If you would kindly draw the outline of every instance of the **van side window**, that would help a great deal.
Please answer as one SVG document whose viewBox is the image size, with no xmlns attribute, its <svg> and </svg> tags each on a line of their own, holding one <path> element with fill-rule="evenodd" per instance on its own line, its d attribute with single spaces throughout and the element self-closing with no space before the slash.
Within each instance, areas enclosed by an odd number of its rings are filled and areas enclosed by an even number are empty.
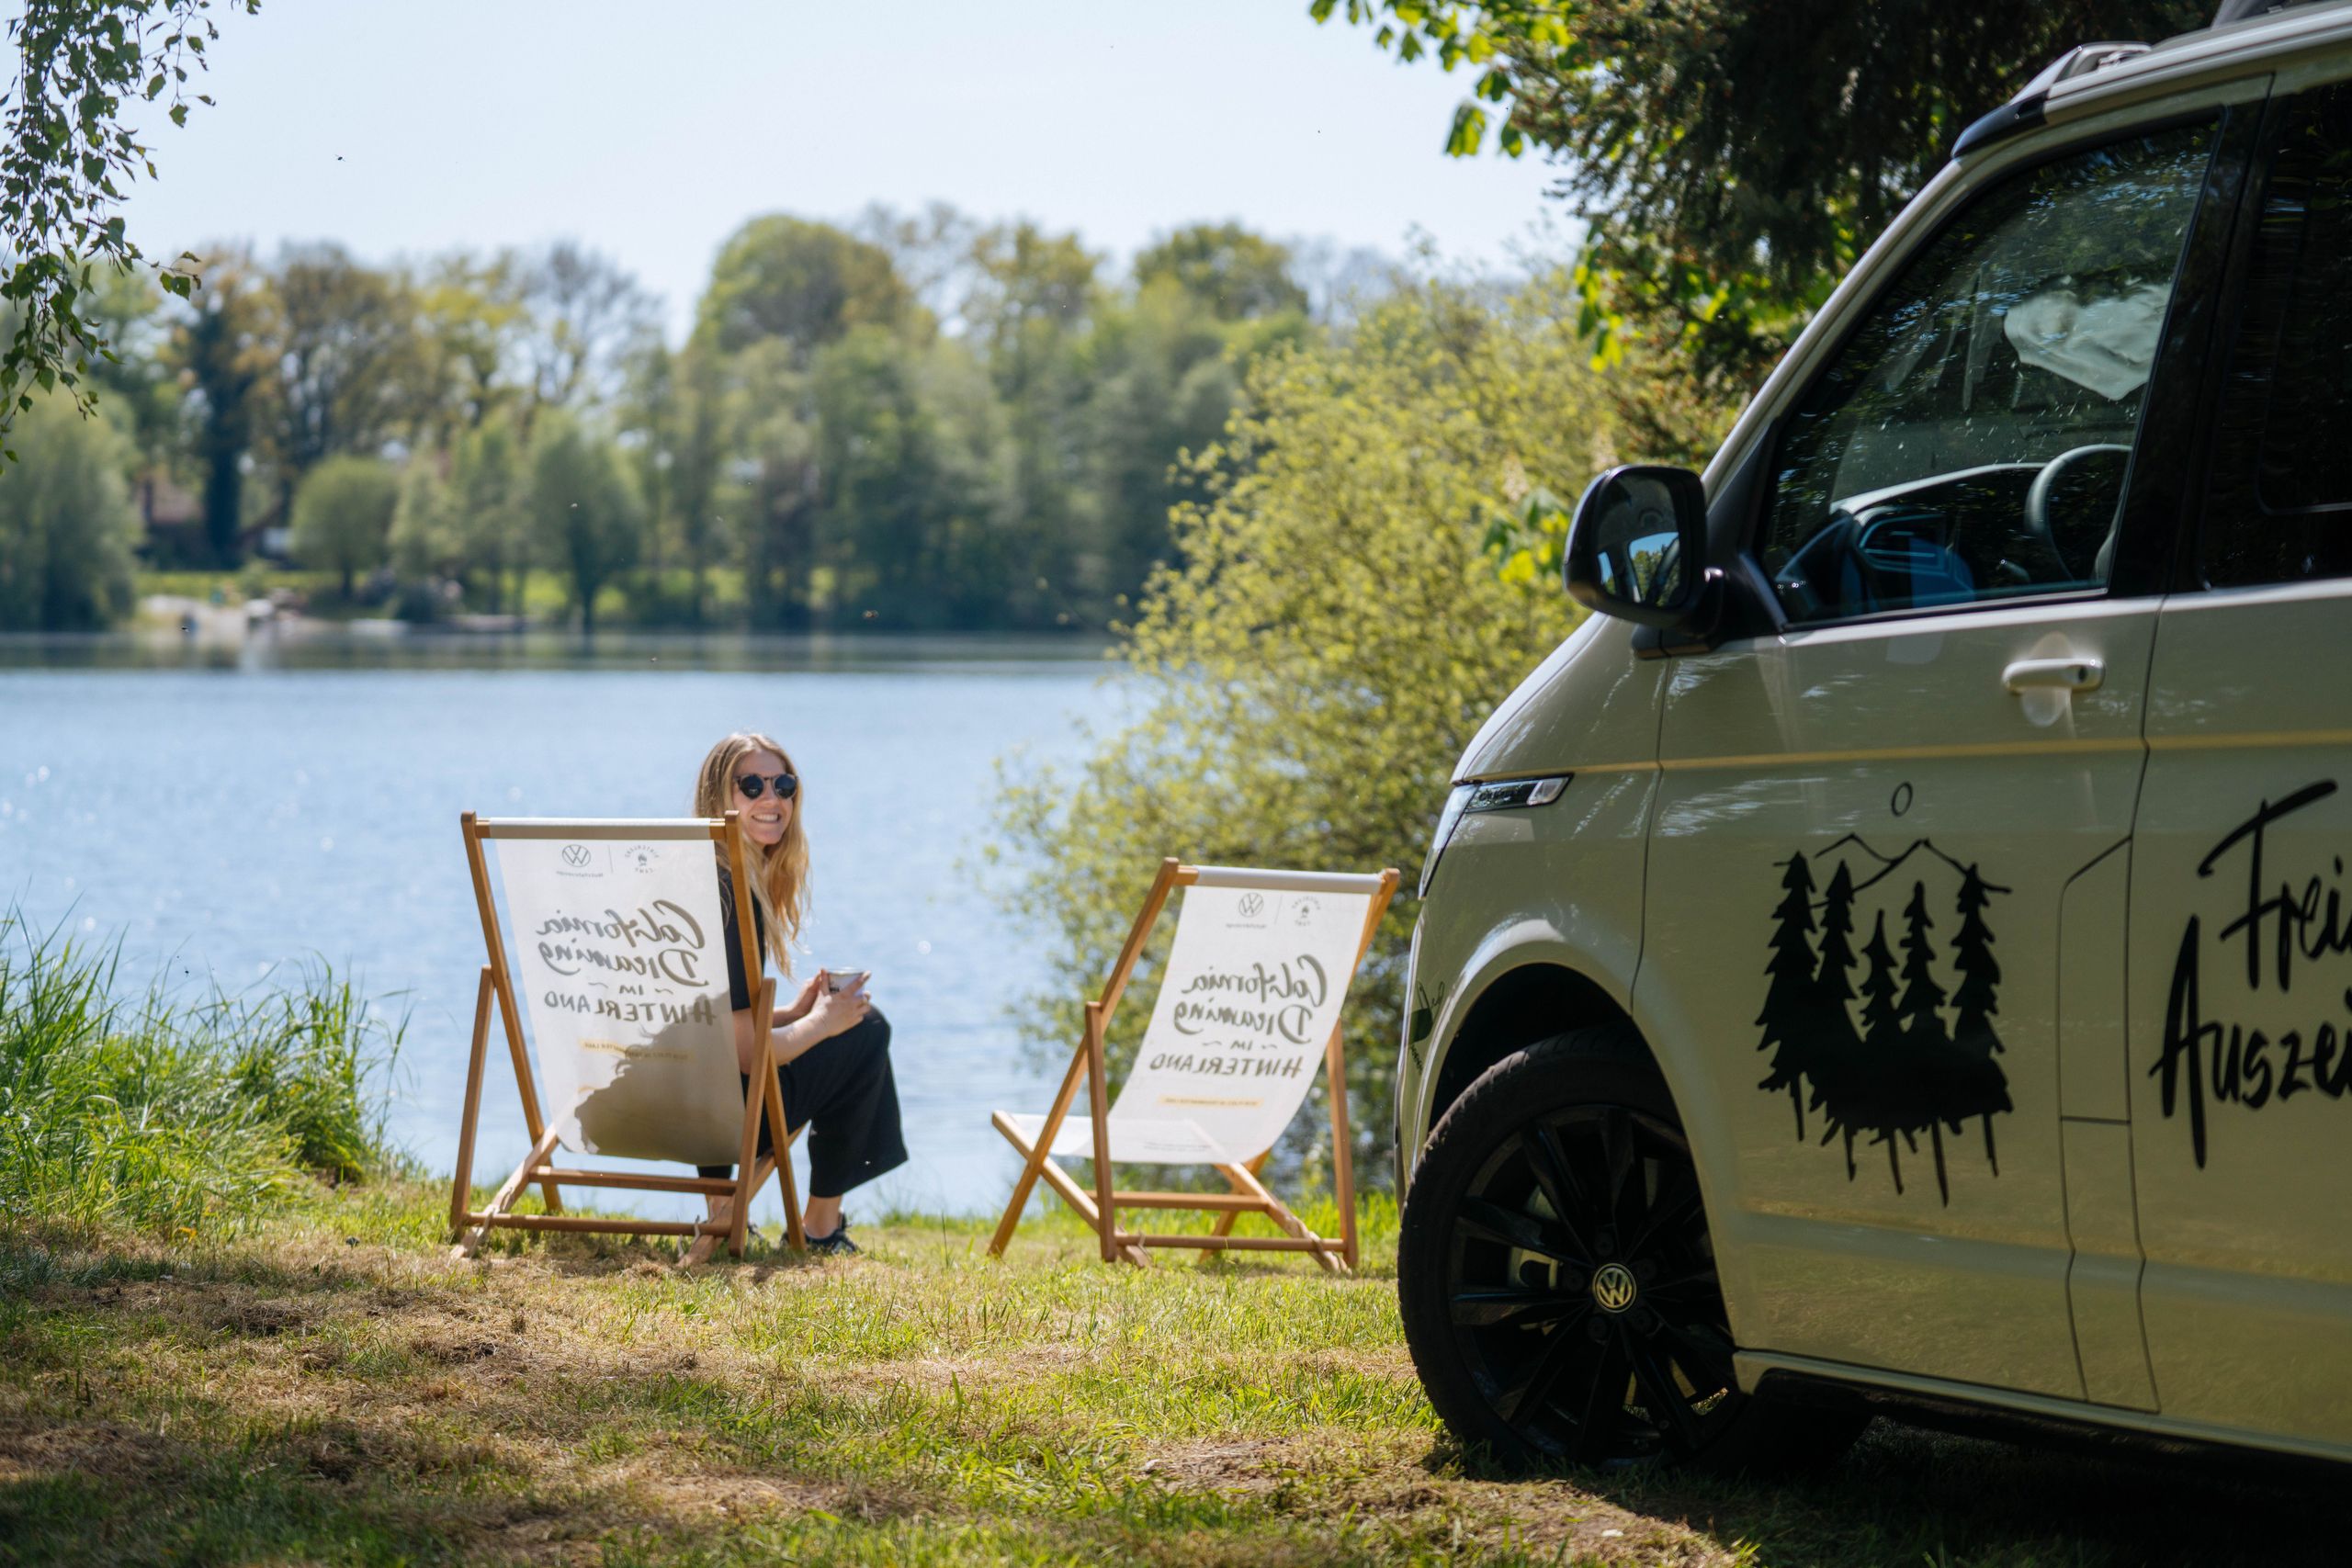
<svg viewBox="0 0 2352 1568">
<path fill-rule="evenodd" d="M 1797 624 L 2104 586 L 2127 468 L 2181 253 L 2214 138 L 2211 120 L 2117 141 L 2016 173 L 1979 195 L 1913 258 L 1792 409 L 1780 441 L 1758 552 L 1788 616 Z"/>
<path fill-rule="evenodd" d="M 2218 587 L 2352 574 L 2352 87 L 2337 85 L 2298 96 L 2285 103 L 2261 198 L 2245 310 L 2224 382 L 2201 547 L 2205 581 Z"/>
</svg>

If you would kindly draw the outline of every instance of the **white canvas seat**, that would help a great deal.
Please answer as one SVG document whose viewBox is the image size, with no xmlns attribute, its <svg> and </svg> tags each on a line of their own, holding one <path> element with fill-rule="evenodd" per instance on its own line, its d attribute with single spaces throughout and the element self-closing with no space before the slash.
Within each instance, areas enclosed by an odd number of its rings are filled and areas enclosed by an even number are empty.
<svg viewBox="0 0 2352 1568">
<path fill-rule="evenodd" d="M 731 812 L 723 819 L 629 820 L 480 819 L 467 812 L 461 822 L 489 958 L 481 972 L 450 1215 L 459 1255 L 469 1254 L 492 1227 L 693 1236 L 687 1261 L 704 1258 L 721 1238 L 741 1254 L 750 1202 L 773 1171 L 783 1190 L 789 1245 L 804 1247 L 788 1158 L 789 1139 L 765 1030 L 752 1082 L 764 1092 L 744 1095 L 736 1051 L 716 845 L 730 863 L 740 960 L 746 976 L 761 973 L 740 826 Z M 492 1003 L 504 1027 L 532 1150 L 483 1211 L 471 1209 L 471 1169 Z M 672 1191 L 727 1199 L 720 1218 L 691 1222 L 605 1219 L 562 1214 L 559 1189 L 567 1185 Z M 586 1155 L 737 1167 L 732 1179 L 558 1167 L 551 1161 L 558 1147 Z M 502 930 L 484 842 L 495 845 L 511 948 Z M 546 1194 L 546 1214 L 512 1213 L 513 1201 L 535 1183 Z M 548 1098 L 543 1112 L 521 1022 L 526 1013 Z M 774 981 L 763 978 L 754 995 L 755 1018 L 772 1012 Z M 771 1129 L 773 1153 L 756 1156 L 762 1122 Z"/>
<path fill-rule="evenodd" d="M 1042 1115 L 997 1111 L 991 1122 L 1023 1155 L 1024 1168 L 989 1248 L 1001 1254 L 1038 1179 L 1044 1179 L 1099 1230 L 1102 1257 L 1141 1263 L 1149 1247 L 1306 1251 L 1327 1269 L 1354 1268 L 1357 1258 L 1340 1020 L 1346 991 L 1399 879 L 1396 871 L 1360 874 L 1188 866 L 1166 860 L 1099 998 L 1087 1004 L 1084 1033 L 1051 1108 Z M 1321 1069 L 1332 1109 L 1334 1178 L 1343 1235 L 1336 1240 L 1314 1235 L 1256 1177 Z M 1107 1105 L 1102 1046 L 1109 1021 L 1159 915 L 1178 887 L 1186 890 L 1150 1020 L 1117 1103 Z M 1110 1171 L 1114 1165 L 1212 1166 L 1228 1180 L 1227 1194 L 1114 1190 Z M 1120 1209 L 1201 1209 L 1220 1214 L 1215 1235 L 1162 1235 L 1120 1229 Z M 1286 1234 L 1281 1238 L 1231 1236 L 1232 1224 L 1243 1213 L 1262 1213 Z M 1092 1160 L 1096 1190 L 1090 1195 L 1053 1161 L 1057 1157 Z M 1087 1113 L 1069 1114 L 1081 1078 L 1090 1088 Z"/>
</svg>

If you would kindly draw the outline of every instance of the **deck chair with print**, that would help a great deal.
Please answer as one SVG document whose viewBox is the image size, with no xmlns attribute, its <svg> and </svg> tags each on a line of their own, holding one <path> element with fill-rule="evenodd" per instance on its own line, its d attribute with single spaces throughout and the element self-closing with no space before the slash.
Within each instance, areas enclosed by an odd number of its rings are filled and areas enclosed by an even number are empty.
<svg viewBox="0 0 2352 1568">
<path fill-rule="evenodd" d="M 731 869 L 733 931 L 746 976 L 762 972 L 738 819 L 607 820 L 482 819 L 469 811 L 460 820 L 489 959 L 481 972 L 451 1206 L 457 1256 L 470 1255 L 492 1228 L 693 1237 L 684 1261 L 703 1261 L 722 1239 L 737 1257 L 744 1250 L 750 1203 L 773 1172 L 782 1190 L 788 1244 L 804 1249 L 778 1081 L 765 1030 L 752 1081 L 762 1092 L 743 1093 L 734 1040 L 718 855 Z M 493 1006 L 514 1066 L 530 1151 L 483 1209 L 472 1208 L 472 1166 Z M 688 1223 L 566 1214 L 559 1192 L 564 1187 L 632 1189 L 724 1199 L 718 1216 Z M 592 1156 L 737 1167 L 734 1179 L 556 1165 L 557 1148 Z M 545 1213 L 515 1213 L 514 1201 L 532 1185 L 543 1190 Z M 771 1015 L 775 981 L 763 977 L 754 989 L 755 1018 Z M 503 897 L 504 936 L 485 844 L 494 848 Z M 522 1021 L 526 1012 L 541 1075 L 535 1080 Z M 775 1152 L 757 1153 L 763 1121 Z"/>
<path fill-rule="evenodd" d="M 1358 1253 L 1340 1020 L 1347 989 L 1398 882 L 1397 871 L 1354 874 L 1186 865 L 1165 860 L 1098 999 L 1087 1002 L 1081 1040 L 1050 1108 L 1043 1116 L 995 1111 L 991 1122 L 1023 1156 L 1023 1168 L 989 1247 L 999 1256 L 1010 1242 L 1036 1181 L 1042 1178 L 1098 1231 L 1102 1258 L 1144 1264 L 1148 1248 L 1306 1252 L 1329 1272 L 1354 1269 Z M 1327 1080 L 1340 1236 L 1316 1235 L 1259 1179 L 1262 1165 L 1301 1104 L 1319 1066 Z M 1178 887 L 1186 890 L 1156 1000 L 1135 1065 L 1115 1104 L 1109 1103 L 1103 1049 L 1108 1025 L 1155 923 Z M 1228 1183 L 1227 1193 L 1114 1190 L 1115 1165 L 1212 1166 Z M 1163 1235 L 1121 1227 L 1122 1211 L 1212 1211 L 1219 1216 L 1213 1235 Z M 1282 1236 L 1234 1236 L 1235 1221 L 1253 1213 L 1272 1221 Z M 1089 1192 L 1054 1161 L 1057 1157 L 1091 1160 L 1094 1190 Z M 1089 1091 L 1087 1114 L 1069 1114 L 1081 1080 Z"/>
</svg>

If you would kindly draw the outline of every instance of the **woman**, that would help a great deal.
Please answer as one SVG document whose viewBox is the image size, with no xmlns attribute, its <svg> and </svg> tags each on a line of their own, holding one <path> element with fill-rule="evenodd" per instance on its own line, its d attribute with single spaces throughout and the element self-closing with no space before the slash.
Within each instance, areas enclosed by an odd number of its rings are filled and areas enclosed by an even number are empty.
<svg viewBox="0 0 2352 1568">
<path fill-rule="evenodd" d="M 767 1020 L 787 1123 L 808 1127 L 810 1176 L 802 1227 L 812 1252 L 855 1254 L 841 1213 L 846 1191 L 902 1164 L 907 1158 L 888 1048 L 889 1025 L 871 1006 L 862 987 L 831 990 L 822 970 Z M 808 852 L 799 816 L 799 780 L 781 745 L 765 736 L 736 732 L 716 744 L 703 761 L 695 788 L 694 812 L 707 818 L 738 812 L 751 882 L 758 948 L 790 976 L 789 944 L 801 927 Z M 747 1094 L 762 1022 L 752 1016 L 754 987 L 740 955 L 731 874 L 722 859 L 718 874 L 737 1050 Z M 730 1179 L 732 1166 L 700 1168 L 705 1178 Z M 770 1150 L 770 1131 L 763 1122 L 761 1152 Z"/>
</svg>

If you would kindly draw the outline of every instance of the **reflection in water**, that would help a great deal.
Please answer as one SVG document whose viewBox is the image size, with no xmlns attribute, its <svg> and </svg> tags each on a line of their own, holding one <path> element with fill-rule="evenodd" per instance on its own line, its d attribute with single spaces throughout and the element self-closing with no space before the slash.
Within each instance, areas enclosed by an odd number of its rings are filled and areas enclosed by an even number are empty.
<svg viewBox="0 0 2352 1568">
<path fill-rule="evenodd" d="M 161 626 L 102 634 L 0 634 L 0 669 L 112 669 L 246 671 L 427 669 L 502 670 L 596 669 L 841 671 L 935 669 L 961 671 L 1066 669 L 1071 661 L 1100 658 L 1108 644 L 1099 637 L 869 634 L 644 631 L 600 632 L 591 639 L 560 629 L 500 634 L 460 632 L 365 621 L 353 626 L 316 623 L 266 626 L 236 638 L 198 637 Z"/>
</svg>

